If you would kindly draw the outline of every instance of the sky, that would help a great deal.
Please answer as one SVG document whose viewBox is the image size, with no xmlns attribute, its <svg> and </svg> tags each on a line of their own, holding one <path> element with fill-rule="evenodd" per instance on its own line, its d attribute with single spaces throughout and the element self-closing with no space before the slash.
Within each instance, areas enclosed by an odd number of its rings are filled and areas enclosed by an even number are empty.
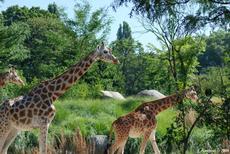
<svg viewBox="0 0 230 154">
<path fill-rule="evenodd" d="M 108 43 L 110 43 L 116 39 L 116 34 L 120 24 L 124 21 L 128 22 L 130 26 L 132 31 L 132 35 L 135 40 L 137 40 L 142 43 L 145 48 L 148 43 L 152 43 L 155 45 L 159 47 L 159 42 L 157 42 L 156 38 L 155 40 L 153 34 L 149 33 L 144 33 L 145 30 L 142 27 L 135 16 L 131 18 L 129 17 L 129 13 L 131 9 L 131 7 L 127 7 L 123 6 L 125 7 L 120 7 L 115 13 L 112 8 L 109 8 L 108 12 L 110 17 L 112 17 L 113 21 L 112 25 L 111 26 L 111 31 L 109 35 L 108 36 Z M 73 9 L 75 4 L 77 0 L 4 0 L 4 1 L 0 6 L 0 11 L 7 9 L 10 6 L 15 5 L 31 7 L 33 6 L 42 8 L 43 9 L 47 9 L 48 4 L 55 2 L 58 6 L 63 7 L 68 15 L 71 19 L 74 15 L 74 13 Z M 99 8 L 107 8 L 114 1 L 112 0 L 88 0 L 88 1 L 92 7 L 92 10 L 95 10 Z"/>
</svg>

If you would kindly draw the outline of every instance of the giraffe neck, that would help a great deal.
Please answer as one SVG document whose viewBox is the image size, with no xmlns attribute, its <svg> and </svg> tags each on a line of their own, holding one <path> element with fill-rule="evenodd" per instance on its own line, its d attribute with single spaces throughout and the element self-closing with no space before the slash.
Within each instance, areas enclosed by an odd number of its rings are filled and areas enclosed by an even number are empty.
<svg viewBox="0 0 230 154">
<path fill-rule="evenodd" d="M 4 87 L 5 83 L 4 81 L 0 79 L 0 87 Z"/>
<path fill-rule="evenodd" d="M 7 80 L 6 74 L 5 73 L 1 73 L 0 76 L 0 87 L 2 87 L 6 84 Z"/>
<path fill-rule="evenodd" d="M 69 68 L 67 71 L 53 79 L 43 82 L 38 86 L 33 89 L 29 94 L 30 95 L 36 95 L 40 93 L 40 95 L 44 95 L 42 94 L 47 93 L 50 100 L 54 101 L 63 94 L 77 81 L 85 74 L 93 63 L 97 61 L 97 56 L 96 52 L 94 52 L 90 54 L 85 58 L 81 61 Z"/>
<path fill-rule="evenodd" d="M 153 104 L 155 105 L 155 110 L 156 114 L 157 114 L 173 106 L 177 103 L 182 102 L 184 97 L 185 93 L 183 90 L 182 92 L 173 94 L 160 100 Z"/>
</svg>

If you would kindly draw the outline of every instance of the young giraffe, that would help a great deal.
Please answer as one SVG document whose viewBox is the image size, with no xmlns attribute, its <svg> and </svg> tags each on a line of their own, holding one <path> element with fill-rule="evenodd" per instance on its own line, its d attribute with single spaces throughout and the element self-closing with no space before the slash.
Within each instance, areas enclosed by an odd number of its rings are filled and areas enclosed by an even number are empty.
<svg viewBox="0 0 230 154">
<path fill-rule="evenodd" d="M 92 64 L 98 60 L 100 60 L 116 64 L 119 62 L 116 57 L 112 55 L 111 49 L 107 48 L 102 42 L 102 45 L 97 47 L 95 51 L 89 54 L 85 59 L 78 63 L 74 65 L 68 70 L 62 74 L 53 79 L 43 82 L 36 87 L 27 94 L 14 100 L 9 101 L 4 103 L 0 110 L 0 154 L 6 154 L 8 148 L 11 143 L 15 138 L 20 131 L 30 130 L 34 128 L 39 128 L 40 132 L 39 139 L 39 154 L 46 154 L 47 150 L 46 142 L 47 138 L 48 128 L 55 114 L 55 108 L 53 103 L 57 98 L 63 94 L 89 69 Z"/>
<path fill-rule="evenodd" d="M 115 139 L 115 143 L 110 146 L 108 150 L 108 154 L 114 154 L 118 149 L 118 153 L 124 153 L 124 148 L 127 140 L 129 136 L 134 138 L 143 136 L 143 138 L 140 149 L 140 154 L 144 154 L 145 149 L 148 139 L 150 139 L 155 153 L 159 154 L 160 152 L 157 145 L 155 137 L 155 132 L 157 123 L 156 119 L 156 115 L 162 111 L 165 110 L 170 107 L 177 103 L 182 101 L 184 97 L 191 98 L 189 99 L 196 100 L 197 96 L 195 91 L 194 88 L 190 88 L 185 90 L 184 89 L 181 93 L 177 93 L 164 98 L 160 99 L 154 101 L 146 102 L 137 107 L 134 111 L 124 116 L 119 117 L 118 119 L 113 122 L 110 132 L 110 143 L 111 141 L 112 132 L 114 129 Z"/>
<path fill-rule="evenodd" d="M 15 69 L 12 68 L 10 69 L 6 72 L 4 73 L 0 73 L 0 88 L 5 86 L 7 83 L 13 83 L 19 85 L 24 85 L 24 84 L 23 80 L 19 77 Z"/>
</svg>

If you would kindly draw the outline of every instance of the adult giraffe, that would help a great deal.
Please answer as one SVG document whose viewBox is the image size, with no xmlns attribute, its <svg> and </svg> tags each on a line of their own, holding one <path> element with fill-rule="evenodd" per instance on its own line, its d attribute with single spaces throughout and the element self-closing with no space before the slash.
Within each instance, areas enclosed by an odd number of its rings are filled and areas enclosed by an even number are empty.
<svg viewBox="0 0 230 154">
<path fill-rule="evenodd" d="M 40 128 L 39 143 L 39 154 L 47 154 L 47 149 L 46 142 L 47 138 L 48 128 L 55 115 L 55 108 L 53 103 L 57 98 L 63 94 L 89 69 L 92 64 L 98 60 L 100 60 L 116 64 L 119 62 L 116 57 L 112 55 L 111 49 L 105 47 L 104 42 L 101 45 L 97 47 L 95 51 L 91 53 L 84 59 L 71 67 L 67 71 L 53 79 L 45 81 L 41 83 L 27 94 L 14 100 L 9 101 L 4 103 L 0 110 L 0 154 L 6 154 L 8 148 L 11 143 L 15 138 L 20 131 L 30 130 L 34 128 Z"/>
</svg>

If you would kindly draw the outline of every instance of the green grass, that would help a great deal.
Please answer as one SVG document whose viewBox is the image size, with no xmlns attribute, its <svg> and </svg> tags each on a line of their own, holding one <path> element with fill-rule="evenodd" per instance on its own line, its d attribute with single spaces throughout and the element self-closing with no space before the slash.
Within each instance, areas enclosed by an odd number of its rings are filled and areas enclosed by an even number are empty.
<svg viewBox="0 0 230 154">
<path fill-rule="evenodd" d="M 104 134 L 108 135 L 110 127 L 113 121 L 119 117 L 128 113 L 137 107 L 144 99 L 133 98 L 129 98 L 126 100 L 117 100 L 107 99 L 103 100 L 99 99 L 86 99 L 88 100 L 80 99 L 66 99 L 55 102 L 55 106 L 57 110 L 56 115 L 50 127 L 50 132 L 51 134 L 64 132 L 66 134 L 73 132 L 79 127 L 84 136 L 99 134 Z M 157 130 L 161 135 L 166 134 L 166 128 L 169 127 L 175 116 L 177 112 L 172 109 L 168 109 L 157 116 L 158 123 Z"/>
</svg>

